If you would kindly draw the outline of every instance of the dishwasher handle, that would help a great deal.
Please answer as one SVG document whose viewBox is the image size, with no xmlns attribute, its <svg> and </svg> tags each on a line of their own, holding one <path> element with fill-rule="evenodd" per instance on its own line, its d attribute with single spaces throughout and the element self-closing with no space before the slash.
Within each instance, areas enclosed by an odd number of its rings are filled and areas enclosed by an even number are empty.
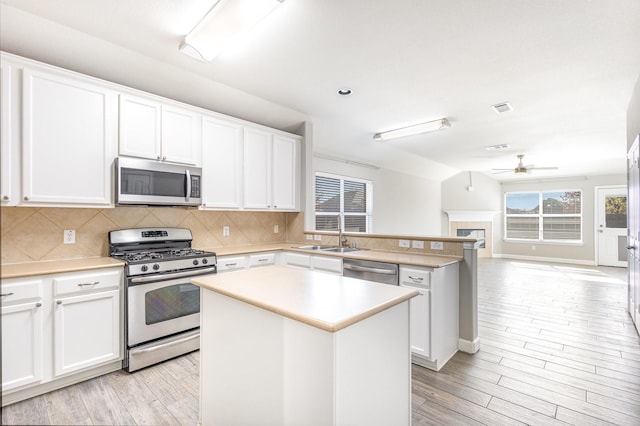
<svg viewBox="0 0 640 426">
<path fill-rule="evenodd" d="M 368 272 L 380 274 L 390 275 L 394 275 L 398 272 L 392 269 L 386 269 L 369 267 L 354 265 L 348 263 L 344 263 L 343 266 L 344 269 L 347 269 L 360 272 Z"/>
</svg>

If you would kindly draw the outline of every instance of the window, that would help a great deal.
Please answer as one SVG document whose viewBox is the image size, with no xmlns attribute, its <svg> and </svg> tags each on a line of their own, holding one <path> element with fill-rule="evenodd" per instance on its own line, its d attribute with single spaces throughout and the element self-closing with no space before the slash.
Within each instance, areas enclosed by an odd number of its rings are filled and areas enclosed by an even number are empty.
<svg viewBox="0 0 640 426">
<path fill-rule="evenodd" d="M 505 239 L 563 242 L 580 242 L 582 238 L 582 214 L 581 191 L 551 191 L 547 192 L 505 193 Z"/>
<path fill-rule="evenodd" d="M 317 172 L 315 179 L 315 231 L 337 231 L 340 222 L 344 232 L 357 232 L 366 233 L 371 232 L 371 207 L 372 181 L 345 177 Z"/>
</svg>

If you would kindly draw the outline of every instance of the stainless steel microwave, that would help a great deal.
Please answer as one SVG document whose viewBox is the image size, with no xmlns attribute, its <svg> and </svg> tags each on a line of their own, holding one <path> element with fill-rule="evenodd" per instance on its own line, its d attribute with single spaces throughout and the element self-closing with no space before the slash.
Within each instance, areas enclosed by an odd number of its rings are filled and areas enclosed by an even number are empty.
<svg viewBox="0 0 640 426">
<path fill-rule="evenodd" d="M 201 195 L 202 169 L 198 167 L 186 166 L 133 158 L 119 157 L 115 159 L 115 181 L 116 205 L 148 205 L 171 206 L 199 206 L 202 202 Z"/>
</svg>

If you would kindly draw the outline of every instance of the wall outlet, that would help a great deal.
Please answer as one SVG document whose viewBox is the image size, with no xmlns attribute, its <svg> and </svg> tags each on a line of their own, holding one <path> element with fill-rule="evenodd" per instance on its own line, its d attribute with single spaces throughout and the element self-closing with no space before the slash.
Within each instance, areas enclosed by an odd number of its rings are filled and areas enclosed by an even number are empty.
<svg viewBox="0 0 640 426">
<path fill-rule="evenodd" d="M 317 241 L 321 241 L 322 237 L 321 235 L 314 235 L 314 238 L 313 239 Z"/>
<path fill-rule="evenodd" d="M 436 241 L 432 241 L 430 244 L 431 251 L 432 250 L 443 250 L 444 243 L 442 242 Z"/>
<path fill-rule="evenodd" d="M 75 244 L 76 242 L 76 231 L 74 230 L 64 230 L 63 233 L 63 243 L 66 244 Z"/>
<path fill-rule="evenodd" d="M 410 246 L 410 241 L 408 240 L 399 240 L 399 247 L 405 248 L 409 248 Z"/>
<path fill-rule="evenodd" d="M 535 251 L 536 250 L 536 246 L 534 245 L 532 245 L 531 248 L 531 250 Z"/>
<path fill-rule="evenodd" d="M 275 224 L 273 228 L 273 232 L 275 233 L 279 233 L 279 225 L 277 224 Z"/>
<path fill-rule="evenodd" d="M 309 234 L 308 234 L 304 237 L 306 237 L 306 240 L 313 240 L 313 235 Z"/>
<path fill-rule="evenodd" d="M 228 237 L 230 233 L 229 226 L 223 226 L 222 231 L 223 238 L 224 237 Z"/>
<path fill-rule="evenodd" d="M 420 241 L 414 240 L 412 242 L 412 248 L 421 249 L 425 248 L 424 247 L 424 241 Z"/>
</svg>

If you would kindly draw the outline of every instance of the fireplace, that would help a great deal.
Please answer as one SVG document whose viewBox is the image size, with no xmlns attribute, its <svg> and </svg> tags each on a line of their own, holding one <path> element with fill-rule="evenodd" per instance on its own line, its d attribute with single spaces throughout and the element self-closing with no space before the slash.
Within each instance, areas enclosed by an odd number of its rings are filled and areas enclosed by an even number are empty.
<svg viewBox="0 0 640 426">
<path fill-rule="evenodd" d="M 459 237 L 474 238 L 479 241 L 478 257 L 492 257 L 493 247 L 492 248 L 493 226 L 494 216 L 500 212 L 492 211 L 446 211 L 449 218 L 449 235 Z"/>
<path fill-rule="evenodd" d="M 478 248 L 486 248 L 485 231 L 484 227 L 480 229 L 476 228 L 456 228 L 456 236 L 460 237 L 464 237 L 475 238 L 480 242 Z"/>
</svg>

